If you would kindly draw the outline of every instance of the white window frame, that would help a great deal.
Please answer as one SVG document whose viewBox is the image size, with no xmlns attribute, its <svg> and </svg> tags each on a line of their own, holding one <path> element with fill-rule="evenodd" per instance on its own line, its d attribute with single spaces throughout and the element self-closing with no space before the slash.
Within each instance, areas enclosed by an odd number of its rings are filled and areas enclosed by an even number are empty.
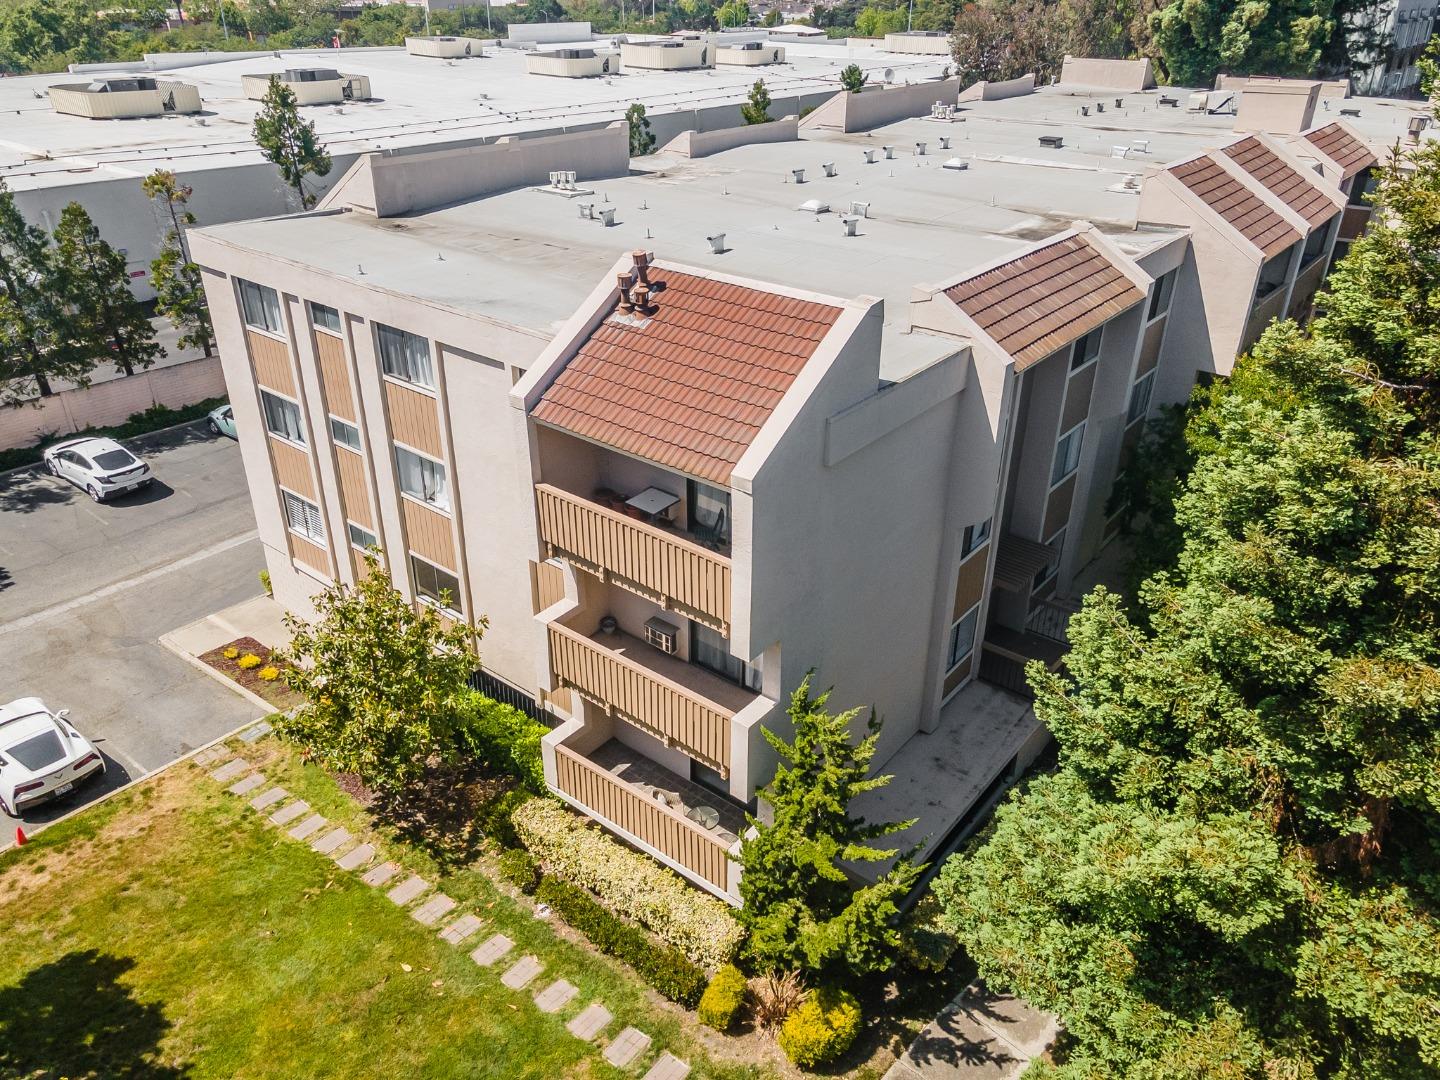
<svg viewBox="0 0 1440 1080">
<path fill-rule="evenodd" d="M 417 571 L 417 564 L 438 573 L 448 575 L 455 580 L 456 588 L 451 591 L 451 605 L 461 605 L 463 600 L 460 594 L 461 584 L 458 574 L 436 564 L 412 551 L 409 555 L 410 563 L 409 569 L 412 586 L 419 601 L 455 617 L 463 618 L 463 606 L 446 606 L 437 597 L 421 594 L 420 581 Z"/>
<path fill-rule="evenodd" d="M 322 304 L 309 300 L 308 305 L 310 310 L 312 326 L 317 330 L 336 336 L 342 334 L 342 318 L 339 310 L 329 305 Z M 333 313 L 335 317 L 335 325 L 332 327 L 318 317 L 321 311 Z"/>
<path fill-rule="evenodd" d="M 1151 323 L 1168 313 L 1172 298 L 1179 267 L 1170 270 L 1155 279 L 1147 308 L 1146 323 Z"/>
<path fill-rule="evenodd" d="M 396 482 L 402 495 L 428 507 L 449 514 L 451 509 L 450 491 L 447 466 L 443 462 L 397 442 L 394 446 L 396 469 Z M 406 470 L 403 463 L 402 455 L 409 455 L 417 460 L 421 469 L 422 483 L 420 491 L 408 490 L 405 485 Z M 425 469 L 427 465 L 438 471 L 440 484 L 433 493 L 434 497 L 426 494 L 427 487 Z"/>
<path fill-rule="evenodd" d="M 1073 373 L 1086 367 L 1098 360 L 1103 344 L 1104 323 L 1076 339 L 1072 346 L 1069 371 Z M 1092 341 L 1094 342 L 1094 352 L 1084 356 L 1081 351 L 1083 346 Z"/>
<path fill-rule="evenodd" d="M 989 542 L 993 525 L 993 517 L 988 517 L 983 521 L 973 526 L 967 526 L 962 537 L 962 561 L 977 551 Z"/>
<path fill-rule="evenodd" d="M 1056 442 L 1055 452 L 1052 463 L 1050 490 L 1053 490 L 1078 471 L 1083 452 L 1086 421 L 1081 421 L 1079 424 L 1060 435 Z M 1070 461 L 1071 453 L 1067 448 L 1062 457 L 1062 450 L 1073 436 L 1075 437 L 1073 461 L 1064 471 L 1060 472 L 1062 461 Z"/>
<path fill-rule="evenodd" d="M 322 547 L 327 546 L 323 520 L 320 509 L 317 505 L 287 489 L 281 488 L 282 508 L 289 531 L 312 543 Z M 299 522 L 298 526 L 296 522 L 298 516 Z"/>
<path fill-rule="evenodd" d="M 946 657 L 945 673 L 947 676 L 973 655 L 978 634 L 978 623 L 980 604 L 977 603 L 949 625 L 945 641 Z M 955 651 L 959 638 L 959 631 L 968 620 L 971 624 L 968 644 L 965 650 L 957 656 Z"/>
<path fill-rule="evenodd" d="M 346 521 L 348 541 L 353 548 L 363 551 L 371 547 L 378 547 L 378 536 L 372 531 L 351 521 Z M 356 536 L 357 531 L 369 539 L 363 541 Z"/>
<path fill-rule="evenodd" d="M 284 332 L 283 314 L 278 292 L 274 288 L 240 278 L 236 279 L 240 298 L 242 318 L 246 326 L 274 336 L 281 336 Z M 259 310 L 252 309 L 252 297 L 254 304 Z M 269 325 L 272 317 L 275 325 Z"/>
<path fill-rule="evenodd" d="M 288 443 L 303 448 L 307 447 L 303 412 L 298 401 L 265 388 L 259 388 L 261 411 L 267 433 Z M 270 400 L 281 406 L 288 406 L 294 410 L 296 431 L 293 435 L 285 431 L 276 431 L 272 424 Z"/>
<path fill-rule="evenodd" d="M 342 447 L 357 453 L 362 452 L 363 442 L 358 425 L 332 414 L 329 418 L 331 437 L 337 447 Z M 341 439 L 339 435 L 340 427 L 354 432 L 355 438 L 354 443 Z"/>
<path fill-rule="evenodd" d="M 388 377 L 433 393 L 436 389 L 434 362 L 429 339 L 405 330 L 380 323 L 375 323 L 376 353 L 380 360 L 382 372 Z M 398 351 L 385 347 L 390 335 L 399 336 Z M 407 342 L 419 342 L 424 349 L 409 349 Z"/>
<path fill-rule="evenodd" d="M 1136 379 L 1132 386 L 1127 408 L 1126 423 L 1127 428 L 1145 419 L 1149 414 L 1157 368 L 1152 369 Z M 1143 397 L 1143 403 L 1137 413 L 1137 404 Z"/>
</svg>

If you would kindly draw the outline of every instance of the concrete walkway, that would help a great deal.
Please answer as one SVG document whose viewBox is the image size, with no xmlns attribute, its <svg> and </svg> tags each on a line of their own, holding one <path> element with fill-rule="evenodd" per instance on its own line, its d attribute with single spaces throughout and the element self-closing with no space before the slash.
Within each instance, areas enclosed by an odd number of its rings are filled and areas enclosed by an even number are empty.
<svg viewBox="0 0 1440 1080">
<path fill-rule="evenodd" d="M 1058 1032 L 1057 1019 L 1015 996 L 988 993 L 981 982 L 969 985 L 918 1037 L 886 1074 L 884 1080 L 1013 1080 L 1023 1073 L 1031 1060 L 1048 1050 Z"/>
<path fill-rule="evenodd" d="M 195 762 L 232 794 L 243 798 L 258 789 L 266 789 L 248 800 L 248 806 L 297 841 L 330 858 L 342 869 L 359 874 L 364 884 L 381 891 L 422 925 L 437 929 L 439 938 L 456 947 L 473 937 L 485 923 L 480 915 L 457 910 L 459 905 L 419 875 L 401 875 L 398 864 L 384 861 L 370 866 L 378 853 L 372 843 L 358 842 L 344 827 L 332 827 L 322 815 L 311 813 L 308 803 L 273 785 L 233 748 L 221 744 L 196 756 Z M 651 1050 L 651 1036 L 629 1026 L 610 1039 L 603 1033 L 613 1016 L 601 1002 L 578 1003 L 579 988 L 561 976 L 552 979 L 536 992 L 532 985 L 545 969 L 540 959 L 528 954 L 502 971 L 499 982 L 516 993 L 524 993 L 540 1012 L 560 1017 L 569 1033 L 582 1043 L 592 1043 L 616 1068 L 638 1063 Z M 270 615 L 267 608 L 252 601 L 239 619 L 223 619 L 225 612 L 182 629 L 181 644 L 203 652 L 247 634 L 269 645 L 271 641 L 252 628 Z M 685 1080 L 692 1067 L 667 1051 L 660 1051 L 642 1080 Z M 469 954 L 478 968 L 491 969 L 514 948 L 511 939 L 496 933 Z M 263 722 L 237 736 L 240 743 L 251 746 L 270 731 Z"/>
</svg>

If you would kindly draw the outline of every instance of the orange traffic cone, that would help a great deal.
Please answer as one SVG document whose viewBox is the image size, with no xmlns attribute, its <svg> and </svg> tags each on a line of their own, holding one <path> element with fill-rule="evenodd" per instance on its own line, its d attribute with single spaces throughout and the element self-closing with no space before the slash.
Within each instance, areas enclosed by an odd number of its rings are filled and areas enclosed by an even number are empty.
<svg viewBox="0 0 1440 1080">
<path fill-rule="evenodd" d="M 23 828 L 17 826 L 16 831 L 16 846 L 23 846 L 27 841 Z"/>
</svg>

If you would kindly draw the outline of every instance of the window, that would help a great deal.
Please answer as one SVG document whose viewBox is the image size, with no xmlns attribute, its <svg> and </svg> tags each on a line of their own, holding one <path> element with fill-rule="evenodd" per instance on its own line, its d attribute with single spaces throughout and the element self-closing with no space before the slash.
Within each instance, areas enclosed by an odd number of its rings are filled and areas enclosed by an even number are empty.
<svg viewBox="0 0 1440 1080">
<path fill-rule="evenodd" d="M 250 326 L 276 334 L 283 333 L 283 328 L 280 306 L 278 295 L 274 289 L 237 278 L 241 297 L 244 321 Z"/>
<path fill-rule="evenodd" d="M 965 558 L 987 542 L 990 536 L 992 525 L 992 519 L 988 518 L 977 525 L 969 526 L 964 530 L 961 558 Z"/>
<path fill-rule="evenodd" d="M 1091 331 L 1076 341 L 1073 349 L 1070 367 L 1072 371 L 1079 369 L 1097 358 L 1100 350 L 1103 330 L 1103 325 Z"/>
<path fill-rule="evenodd" d="M 1061 437 L 1057 443 L 1051 478 L 1051 486 L 1058 484 L 1078 468 L 1086 423 L 1083 422 Z"/>
<path fill-rule="evenodd" d="M 1372 171 L 1372 167 L 1367 167 L 1355 176 L 1352 181 L 1347 201 L 1349 206 L 1368 206 L 1367 195 L 1373 192 L 1377 184 L 1377 180 Z"/>
<path fill-rule="evenodd" d="M 333 416 L 330 419 L 330 425 L 333 438 L 336 443 L 357 451 L 361 450 L 361 441 L 358 426 Z"/>
<path fill-rule="evenodd" d="M 355 547 L 361 549 L 367 549 L 373 547 L 378 547 L 378 539 L 375 534 L 351 522 L 347 522 L 347 530 L 350 543 Z"/>
<path fill-rule="evenodd" d="M 716 631 L 697 623 L 692 623 L 691 661 L 710 670 L 735 683 L 757 691 L 761 688 L 761 672 L 758 665 L 746 663 L 731 654 L 727 640 Z"/>
<path fill-rule="evenodd" d="M 460 588 L 457 577 L 452 573 L 436 566 L 412 554 L 410 559 L 417 595 L 423 599 L 443 608 L 457 613 L 461 611 Z"/>
<path fill-rule="evenodd" d="M 691 764 L 691 781 L 724 795 L 730 796 L 729 782 L 720 772 L 692 759 Z"/>
<path fill-rule="evenodd" d="M 425 338 L 377 323 L 377 332 L 383 373 L 432 390 L 435 386 L 429 342 Z"/>
<path fill-rule="evenodd" d="M 1040 588 L 1058 573 L 1060 559 L 1064 544 L 1066 530 L 1062 529 L 1046 543 L 1046 547 L 1050 548 L 1053 553 L 1053 560 L 1049 563 L 1036 574 L 1032 590 Z"/>
<path fill-rule="evenodd" d="M 722 549 L 728 548 L 731 540 L 731 497 L 729 491 L 696 481 L 690 481 L 688 487 L 688 527 L 690 532 L 704 544 Z"/>
<path fill-rule="evenodd" d="M 341 322 L 338 310 L 329 306 L 311 302 L 310 307 L 312 322 L 316 327 L 337 334 L 341 334 Z"/>
<path fill-rule="evenodd" d="M 261 389 L 260 394 L 268 431 L 287 440 L 305 446 L 305 438 L 298 404 Z"/>
<path fill-rule="evenodd" d="M 1148 415 L 1156 372 L 1152 370 L 1136 381 L 1132 387 L 1126 421 L 1127 426 L 1143 418 Z"/>
<path fill-rule="evenodd" d="M 1178 271 L 1177 267 L 1156 279 L 1151 292 L 1149 307 L 1147 313 L 1147 321 L 1153 320 L 1168 311 Z"/>
<path fill-rule="evenodd" d="M 289 492 L 281 490 L 287 524 L 290 530 L 315 543 L 323 545 L 325 541 L 325 532 L 318 507 L 304 499 Z"/>
<path fill-rule="evenodd" d="M 395 451 L 399 483 L 401 491 L 437 508 L 449 511 L 450 506 L 445 466 L 441 463 L 425 457 L 397 445 Z"/>
<path fill-rule="evenodd" d="M 1302 257 L 1302 265 L 1306 265 L 1323 254 L 1329 240 L 1336 217 L 1320 228 L 1312 230 L 1306 239 Z"/>
<path fill-rule="evenodd" d="M 948 632 L 947 647 L 947 657 L 945 669 L 947 673 L 952 670 L 969 656 L 973 650 L 978 621 L 979 605 L 977 604 L 952 624 Z"/>
<path fill-rule="evenodd" d="M 1272 257 L 1262 265 L 1256 293 L 1257 301 L 1273 292 L 1284 285 L 1288 275 L 1291 259 L 1295 245 L 1291 245 L 1282 252 Z"/>
</svg>

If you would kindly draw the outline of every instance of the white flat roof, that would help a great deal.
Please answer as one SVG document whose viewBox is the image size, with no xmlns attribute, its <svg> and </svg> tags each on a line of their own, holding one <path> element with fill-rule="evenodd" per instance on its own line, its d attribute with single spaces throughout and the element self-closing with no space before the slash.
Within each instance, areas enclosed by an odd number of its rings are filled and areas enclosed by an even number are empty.
<svg viewBox="0 0 1440 1080">
<path fill-rule="evenodd" d="M 774 98 L 838 89 L 838 71 L 851 61 L 876 74 L 890 67 L 897 81 L 921 81 L 938 76 L 943 58 L 919 58 L 839 45 L 790 43 L 786 63 L 757 69 L 724 66 L 702 71 L 644 71 L 587 80 L 528 74 L 522 49 L 487 47 L 480 58 L 449 60 L 409 55 L 404 48 L 284 51 L 255 58 L 223 59 L 216 53 L 158 57 L 154 70 L 133 71 L 117 63 L 115 74 L 143 74 L 197 85 L 205 108 L 200 116 L 171 116 L 123 120 L 97 120 L 53 112 L 45 92 L 48 86 L 92 80 L 105 72 L 59 73 L 0 79 L 0 176 L 14 190 L 128 176 L 141 177 L 159 167 L 190 171 L 251 164 L 261 160 L 249 134 L 259 103 L 244 98 L 241 76 L 316 65 L 368 76 L 376 100 L 303 108 L 332 154 L 443 144 L 522 131 L 597 124 L 619 118 L 633 101 L 643 102 L 654 115 L 743 101 L 757 76 L 764 78 Z M 604 39 L 583 45 L 606 47 Z"/>
</svg>

